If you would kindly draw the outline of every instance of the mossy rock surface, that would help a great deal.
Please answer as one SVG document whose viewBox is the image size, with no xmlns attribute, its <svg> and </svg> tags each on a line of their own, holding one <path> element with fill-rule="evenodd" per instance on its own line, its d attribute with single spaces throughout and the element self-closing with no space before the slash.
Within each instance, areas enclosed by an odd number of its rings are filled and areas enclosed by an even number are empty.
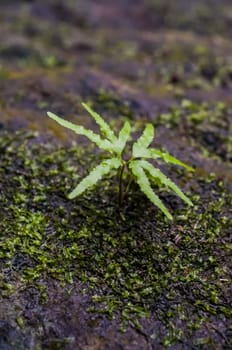
<svg viewBox="0 0 232 350">
<path fill-rule="evenodd" d="M 0 350 L 7 350 L 81 350 L 222 349 L 232 349 L 232 251 L 232 165 L 232 74 L 231 21 L 232 7 L 229 1 L 192 1 L 187 4 L 180 0 L 172 2 L 164 0 L 128 1 L 50 1 L 2 1 L 0 7 L 0 149 Z M 117 130 L 127 118 L 136 127 L 135 138 L 149 120 L 156 128 L 155 146 L 165 149 L 196 169 L 193 174 L 176 167 L 160 165 L 161 169 L 190 197 L 194 205 L 191 209 L 164 189 L 155 188 L 175 219 L 170 223 L 158 209 L 153 206 L 134 184 L 122 208 L 117 208 L 117 176 L 101 181 L 94 189 L 71 201 L 66 197 L 77 184 L 104 156 L 85 140 L 58 126 L 45 115 L 50 110 L 68 119 L 92 129 L 97 128 L 81 107 L 80 101 L 88 101 Z"/>
</svg>

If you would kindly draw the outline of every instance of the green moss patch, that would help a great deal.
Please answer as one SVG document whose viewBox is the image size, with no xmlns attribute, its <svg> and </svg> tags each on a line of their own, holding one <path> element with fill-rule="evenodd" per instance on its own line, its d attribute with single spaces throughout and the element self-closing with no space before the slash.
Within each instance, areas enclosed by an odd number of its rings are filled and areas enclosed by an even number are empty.
<svg viewBox="0 0 232 350">
<path fill-rule="evenodd" d="M 57 279 L 63 284 L 72 285 L 75 291 L 75 284 L 81 282 L 83 286 L 82 292 L 92 297 L 88 310 L 98 314 L 105 314 L 111 319 L 120 318 L 123 329 L 130 323 L 142 331 L 144 319 L 156 319 L 161 323 L 159 342 L 166 346 L 182 341 L 199 342 L 215 345 L 218 340 L 214 333 L 207 338 L 200 333 L 210 325 L 216 329 L 220 328 L 221 339 L 227 346 L 231 345 L 228 335 L 232 315 L 230 286 L 231 282 L 231 218 L 232 196 L 222 181 L 213 176 L 205 178 L 188 178 L 193 189 L 191 198 L 194 203 L 194 209 L 189 209 L 172 195 L 161 195 L 176 217 L 174 224 L 168 223 L 160 212 L 153 207 L 135 186 L 130 193 L 127 202 L 120 212 L 117 206 L 117 181 L 106 179 L 92 191 L 73 201 L 69 201 L 66 197 L 72 186 L 76 184 L 89 167 L 89 162 L 93 165 L 99 161 L 100 155 L 87 148 L 83 149 L 79 146 L 64 148 L 38 136 L 21 131 L 14 134 L 4 131 L 0 135 L 0 151 L 2 155 L 0 162 L 1 175 L 0 220 L 1 240 L 0 238 L 1 296 L 6 298 L 16 291 L 18 282 L 26 288 L 30 285 L 38 286 L 42 280 L 46 291 L 46 280 Z M 183 179 L 187 176 L 179 171 L 178 176 Z M 157 335 L 147 334 L 155 339 Z"/>
</svg>

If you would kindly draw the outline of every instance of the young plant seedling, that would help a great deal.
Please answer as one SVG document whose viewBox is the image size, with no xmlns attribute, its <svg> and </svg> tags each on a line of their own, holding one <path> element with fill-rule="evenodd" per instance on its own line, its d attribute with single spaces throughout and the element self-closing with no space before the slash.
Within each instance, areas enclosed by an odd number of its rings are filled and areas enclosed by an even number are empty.
<svg viewBox="0 0 232 350">
<path fill-rule="evenodd" d="M 79 196 L 88 189 L 92 188 L 102 177 L 108 174 L 114 175 L 114 169 L 118 169 L 119 195 L 119 204 L 121 205 L 123 199 L 128 192 L 132 181 L 136 181 L 140 188 L 151 202 L 161 210 L 165 214 L 168 219 L 173 220 L 172 216 L 169 211 L 160 199 L 154 192 L 151 186 L 151 181 L 161 184 L 172 190 L 185 202 L 189 205 L 193 205 L 191 201 L 172 180 L 165 176 L 161 171 L 148 161 L 150 159 L 156 159 L 160 158 L 165 162 L 181 166 L 191 171 L 194 169 L 167 153 L 155 148 L 148 148 L 154 139 L 154 126 L 150 123 L 146 124 L 145 128 L 142 134 L 133 145 L 131 155 L 129 159 L 125 159 L 124 154 L 126 145 L 130 137 L 131 131 L 130 123 L 127 120 L 117 136 L 108 124 L 102 118 L 99 114 L 92 110 L 89 105 L 82 103 L 82 105 L 85 109 L 93 118 L 100 128 L 101 134 L 99 135 L 90 130 L 78 125 L 72 123 L 59 117 L 53 113 L 47 112 L 48 116 L 64 127 L 73 130 L 76 134 L 85 136 L 94 143 L 101 149 L 110 153 L 109 157 L 105 159 L 86 176 L 68 196 L 71 199 Z M 127 181 L 124 187 L 124 181 Z"/>
</svg>

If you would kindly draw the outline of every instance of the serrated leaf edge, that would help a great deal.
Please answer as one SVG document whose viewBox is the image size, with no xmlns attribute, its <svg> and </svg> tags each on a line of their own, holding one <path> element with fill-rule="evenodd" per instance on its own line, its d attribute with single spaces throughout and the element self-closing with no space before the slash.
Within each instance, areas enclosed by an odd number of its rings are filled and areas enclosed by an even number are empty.
<svg viewBox="0 0 232 350">
<path fill-rule="evenodd" d="M 108 159 L 104 160 L 98 165 L 84 178 L 81 181 L 76 187 L 68 196 L 69 199 L 72 199 L 80 195 L 88 189 L 89 189 L 95 185 L 98 181 L 102 179 L 102 177 L 108 174 L 112 169 L 116 169 L 120 167 L 121 163 L 119 159 L 117 158 L 110 158 L 112 159 Z"/>
<path fill-rule="evenodd" d="M 137 182 L 141 190 L 153 204 L 159 208 L 165 215 L 169 220 L 173 220 L 173 218 L 169 211 L 160 199 L 154 192 L 152 188 L 149 180 L 145 172 L 140 164 L 141 160 L 134 160 L 129 163 L 129 166 L 133 174 L 136 178 L 136 182 Z"/>
</svg>

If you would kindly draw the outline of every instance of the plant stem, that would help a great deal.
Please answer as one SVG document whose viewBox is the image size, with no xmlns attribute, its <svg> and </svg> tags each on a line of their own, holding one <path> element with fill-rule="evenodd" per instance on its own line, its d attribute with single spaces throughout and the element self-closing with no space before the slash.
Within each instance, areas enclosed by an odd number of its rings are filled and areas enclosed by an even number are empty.
<svg viewBox="0 0 232 350">
<path fill-rule="evenodd" d="M 119 207 L 121 207 L 124 195 L 123 194 L 123 173 L 125 168 L 125 164 L 123 164 L 120 169 L 119 178 Z"/>
<path fill-rule="evenodd" d="M 127 195 L 127 194 L 129 191 L 131 184 L 133 180 L 133 177 L 130 175 L 128 183 L 126 187 L 126 189 L 124 193 L 124 196 Z"/>
</svg>

